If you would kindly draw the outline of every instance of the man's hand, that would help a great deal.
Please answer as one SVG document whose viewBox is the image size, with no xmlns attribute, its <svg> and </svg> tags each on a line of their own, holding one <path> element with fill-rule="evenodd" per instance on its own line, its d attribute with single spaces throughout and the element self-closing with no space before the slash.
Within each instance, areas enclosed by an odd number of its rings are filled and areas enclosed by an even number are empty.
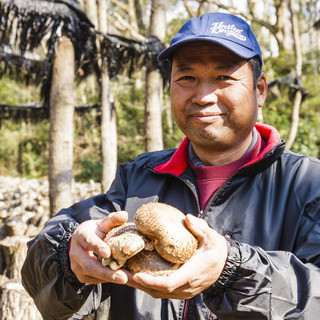
<svg viewBox="0 0 320 320">
<path fill-rule="evenodd" d="M 108 232 L 114 227 L 121 225 L 127 221 L 128 217 L 128 213 L 124 211 L 110 213 L 106 218 L 98 220 L 92 220 L 84 222 L 78 226 L 71 239 L 71 242 L 69 254 L 71 268 L 77 277 L 79 281 L 83 283 L 94 284 L 106 282 L 112 282 L 120 284 L 125 284 L 128 279 L 127 274 L 121 270 L 114 271 L 102 265 L 97 256 L 104 258 L 109 258 L 111 254 L 110 248 L 103 240 Z"/>
<path fill-rule="evenodd" d="M 227 243 L 224 237 L 220 235 L 214 230 L 209 227 L 206 222 L 191 215 L 187 215 L 185 220 L 187 228 L 199 239 L 199 246 L 197 250 L 191 258 L 177 270 L 168 276 L 160 276 L 156 277 L 145 273 L 140 273 L 133 276 L 128 272 L 128 280 L 127 285 L 131 286 L 144 291 L 155 298 L 188 299 L 200 293 L 217 281 L 225 265 L 227 258 Z"/>
</svg>

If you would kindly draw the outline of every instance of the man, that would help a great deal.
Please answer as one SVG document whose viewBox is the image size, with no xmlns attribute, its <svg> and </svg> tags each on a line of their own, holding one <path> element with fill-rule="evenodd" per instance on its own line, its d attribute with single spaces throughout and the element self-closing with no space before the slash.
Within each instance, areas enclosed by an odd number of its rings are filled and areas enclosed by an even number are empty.
<svg viewBox="0 0 320 320">
<path fill-rule="evenodd" d="M 78 203 L 60 212 L 48 222 L 42 231 L 29 245 L 28 255 L 22 270 L 23 282 L 45 319 L 78 319 L 96 309 L 102 300 L 111 297 L 110 319 L 318 319 L 320 307 L 320 187 L 320 162 L 310 157 L 294 154 L 284 148 L 284 142 L 273 127 L 256 123 L 258 108 L 263 106 L 267 91 L 267 82 L 261 70 L 262 61 L 260 48 L 248 24 L 238 17 L 222 13 L 209 13 L 187 21 L 171 42 L 170 46 L 159 55 L 159 60 L 168 59 L 172 66 L 170 90 L 173 116 L 186 137 L 178 149 L 142 154 L 131 162 L 119 166 L 115 181 L 107 193 Z M 111 250 L 102 240 L 111 228 L 133 219 L 135 212 L 142 204 L 155 201 L 171 204 L 186 214 L 186 226 L 198 238 L 199 246 L 192 258 L 169 276 L 157 277 L 141 273 L 133 276 L 124 269 L 113 271 L 101 265 L 95 255 L 108 258 Z"/>
</svg>

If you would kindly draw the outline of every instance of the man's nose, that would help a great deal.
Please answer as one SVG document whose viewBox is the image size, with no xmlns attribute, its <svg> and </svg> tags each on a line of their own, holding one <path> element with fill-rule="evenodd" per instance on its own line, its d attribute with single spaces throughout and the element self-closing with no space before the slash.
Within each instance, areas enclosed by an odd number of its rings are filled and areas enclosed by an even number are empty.
<svg viewBox="0 0 320 320">
<path fill-rule="evenodd" d="M 218 102 L 218 98 L 217 94 L 218 89 L 216 87 L 213 83 L 209 83 L 205 82 L 207 83 L 200 83 L 195 89 L 195 91 L 193 97 L 192 102 L 203 106 L 210 104 L 215 104 Z"/>
</svg>

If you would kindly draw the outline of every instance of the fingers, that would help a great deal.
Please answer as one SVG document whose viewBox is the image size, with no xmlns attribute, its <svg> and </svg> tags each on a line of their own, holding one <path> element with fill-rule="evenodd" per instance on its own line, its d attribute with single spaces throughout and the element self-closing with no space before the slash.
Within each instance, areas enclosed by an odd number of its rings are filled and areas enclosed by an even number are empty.
<svg viewBox="0 0 320 320">
<path fill-rule="evenodd" d="M 71 269 L 76 275 L 80 282 L 87 283 L 91 283 L 112 282 L 122 284 L 126 283 L 128 279 L 127 275 L 122 270 L 113 271 L 109 268 L 102 265 L 97 256 L 104 258 L 109 258 L 111 254 L 111 251 L 107 243 L 103 241 L 107 233 L 114 227 L 122 224 L 126 222 L 128 218 L 128 213 L 124 211 L 121 211 L 116 213 L 112 213 L 103 219 L 99 220 L 92 220 L 86 221 L 79 225 L 72 236 L 70 246 L 69 256 Z"/>
<path fill-rule="evenodd" d="M 170 276 L 153 276 L 146 273 L 138 273 L 134 275 L 133 274 L 132 280 L 141 285 L 147 288 L 152 289 L 159 291 L 165 291 L 169 293 L 174 290 L 172 289 L 171 288 L 170 283 L 173 284 L 174 288 L 179 286 L 176 282 L 176 278 L 172 278 L 174 282 L 170 282 Z"/>
<path fill-rule="evenodd" d="M 198 287 L 190 285 L 190 283 L 184 279 L 180 281 L 182 279 L 177 279 L 178 275 L 178 271 L 174 271 L 173 275 L 165 276 L 154 276 L 144 273 L 138 273 L 132 276 L 132 278 L 128 280 L 127 285 L 143 291 L 147 293 L 156 299 L 160 298 L 183 299 L 189 299 L 201 292 Z M 185 272 L 184 277 L 185 279 Z"/>
<path fill-rule="evenodd" d="M 127 276 L 122 270 L 112 271 L 110 268 L 103 266 L 95 254 L 108 257 L 110 256 L 110 250 L 107 244 L 94 234 L 86 232 L 90 231 L 89 222 L 79 226 L 72 238 L 69 254 L 70 260 L 70 265 L 72 270 L 75 274 L 80 282 L 94 284 L 104 282 L 112 282 L 122 284 L 127 282 Z"/>
<path fill-rule="evenodd" d="M 95 257 L 87 258 L 89 257 L 84 257 L 82 264 L 76 263 L 72 268 L 73 272 L 75 273 L 79 281 L 83 283 L 94 284 L 106 282 L 111 282 L 119 284 L 125 284 L 128 279 L 127 275 L 121 270 L 113 271 L 108 267 L 103 266 L 99 260 Z"/>
<path fill-rule="evenodd" d="M 187 227 L 197 238 L 200 246 L 202 245 L 205 239 L 211 238 L 211 233 L 213 229 L 211 229 L 208 225 L 205 220 L 196 217 L 190 214 L 187 214 L 185 218 L 185 222 Z"/>
<path fill-rule="evenodd" d="M 138 273 L 132 276 L 132 280 L 146 288 L 167 293 L 172 293 L 177 289 L 181 290 L 183 288 L 191 282 L 192 272 L 190 269 L 190 259 L 188 264 L 181 265 L 181 267 L 170 274 L 165 276 L 155 276 L 145 273 Z"/>
<path fill-rule="evenodd" d="M 168 286 L 163 286 L 162 282 L 165 281 L 166 283 L 166 276 L 161 276 L 155 277 L 144 273 L 139 274 L 135 274 L 130 280 L 130 276 L 126 285 L 130 286 L 143 291 L 147 293 L 153 297 L 157 299 L 161 298 L 184 299 L 189 298 L 182 296 L 180 292 L 174 292 L 173 289 L 166 287 Z"/>
<path fill-rule="evenodd" d="M 217 262 L 224 265 L 227 258 L 227 242 L 225 238 L 216 231 L 214 229 L 210 228 L 208 224 L 203 219 L 197 218 L 189 214 L 186 217 L 185 221 L 188 228 L 198 239 L 199 243 L 199 248 L 202 248 L 208 251 L 213 251 Z"/>
<path fill-rule="evenodd" d="M 117 212 L 111 213 L 106 217 L 100 220 L 92 220 L 84 222 L 78 227 L 72 237 L 71 244 L 72 249 L 76 244 L 88 251 L 91 251 L 97 255 L 103 258 L 109 258 L 111 253 L 109 246 L 103 240 L 108 232 L 114 227 L 122 224 L 126 222 L 128 218 L 128 213 L 124 211 Z"/>
<path fill-rule="evenodd" d="M 87 221 L 78 226 L 78 227 L 72 236 L 71 240 L 70 251 L 69 253 L 70 259 L 77 259 L 77 256 L 74 254 L 81 249 L 86 251 L 90 251 L 101 257 L 106 258 L 110 257 L 111 252 L 109 246 L 101 239 L 105 237 L 105 233 L 101 234 L 100 233 L 97 226 L 98 221 L 90 220 L 92 221 Z"/>
</svg>

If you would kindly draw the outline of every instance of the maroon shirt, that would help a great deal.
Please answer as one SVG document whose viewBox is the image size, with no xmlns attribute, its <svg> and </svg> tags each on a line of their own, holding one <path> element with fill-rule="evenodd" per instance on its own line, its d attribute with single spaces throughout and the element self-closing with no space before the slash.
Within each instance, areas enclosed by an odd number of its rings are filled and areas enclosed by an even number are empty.
<svg viewBox="0 0 320 320">
<path fill-rule="evenodd" d="M 201 165 L 201 162 L 194 153 L 193 148 L 189 149 L 189 162 L 195 174 L 199 190 L 200 207 L 202 211 L 203 210 L 214 193 L 231 175 L 241 167 L 246 164 L 259 155 L 261 151 L 265 148 L 267 143 L 262 139 L 260 133 L 255 130 L 253 137 L 254 144 L 250 146 L 245 154 L 239 159 L 231 163 L 225 165 L 217 166 L 209 166 Z"/>
</svg>

